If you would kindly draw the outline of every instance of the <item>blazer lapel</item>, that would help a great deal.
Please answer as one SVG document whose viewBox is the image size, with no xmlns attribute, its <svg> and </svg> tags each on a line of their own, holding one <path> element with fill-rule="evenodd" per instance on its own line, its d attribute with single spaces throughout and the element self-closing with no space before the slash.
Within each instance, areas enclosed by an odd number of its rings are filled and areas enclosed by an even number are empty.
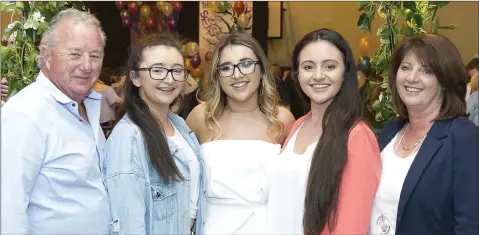
<svg viewBox="0 0 479 235">
<path fill-rule="evenodd" d="M 408 172 L 403 185 L 400 197 L 398 208 L 397 223 L 396 223 L 399 228 L 400 223 L 406 204 L 423 173 L 429 163 L 435 155 L 442 145 L 442 141 L 439 140 L 448 135 L 450 120 L 440 120 L 435 122 L 427 134 L 427 136 L 419 150 Z"/>
</svg>

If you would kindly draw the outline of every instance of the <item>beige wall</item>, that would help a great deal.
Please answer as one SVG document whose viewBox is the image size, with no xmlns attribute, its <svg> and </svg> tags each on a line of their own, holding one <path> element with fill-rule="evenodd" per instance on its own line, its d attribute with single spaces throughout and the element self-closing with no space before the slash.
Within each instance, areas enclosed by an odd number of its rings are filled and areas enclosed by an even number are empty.
<svg viewBox="0 0 479 235">
<path fill-rule="evenodd" d="M 283 2 L 283 6 L 286 10 L 283 14 L 283 39 L 269 39 L 268 44 L 268 57 L 272 63 L 277 63 L 283 66 L 291 66 L 290 55 L 297 41 L 305 34 L 316 29 L 325 27 L 338 31 L 349 43 L 355 56 L 356 60 L 361 56 L 359 49 L 359 39 L 367 35 L 373 43 L 373 51 L 376 51 L 379 45 L 379 38 L 376 34 L 378 27 L 384 22 L 377 14 L 374 20 L 371 33 L 358 29 L 357 24 L 359 13 L 357 2 Z M 479 27 L 478 20 L 479 2 L 450 2 L 449 5 L 438 10 L 438 15 L 441 25 L 448 24 L 455 24 L 459 27 L 454 30 L 439 30 L 439 33 L 448 37 L 458 47 L 465 64 L 479 52 Z"/>
</svg>

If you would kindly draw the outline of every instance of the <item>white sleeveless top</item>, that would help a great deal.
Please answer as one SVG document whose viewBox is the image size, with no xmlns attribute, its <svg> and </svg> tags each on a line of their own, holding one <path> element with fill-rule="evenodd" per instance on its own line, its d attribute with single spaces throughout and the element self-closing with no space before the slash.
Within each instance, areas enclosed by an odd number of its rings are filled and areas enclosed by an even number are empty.
<svg viewBox="0 0 479 235">
<path fill-rule="evenodd" d="M 207 196 L 204 221 L 204 234 L 264 234 L 266 219 L 265 210 L 268 197 L 268 182 L 266 170 L 272 159 L 276 159 L 280 151 L 280 145 L 258 140 L 216 140 L 202 144 L 201 149 L 205 162 L 207 187 L 206 198 Z"/>
<path fill-rule="evenodd" d="M 294 153 L 294 147 L 297 136 L 301 126 L 300 126 L 290 139 L 280 156 L 271 165 L 269 169 L 270 186 L 269 197 L 267 207 L 267 227 L 266 234 L 303 234 L 302 218 L 303 219 L 305 195 L 310 166 L 312 158 L 317 142 L 310 144 L 302 154 L 298 154 Z"/>
<path fill-rule="evenodd" d="M 396 135 L 381 152 L 382 168 L 382 172 L 380 182 L 373 204 L 369 230 L 369 234 L 373 235 L 378 234 L 395 234 L 398 206 L 401 192 L 405 178 L 417 154 L 418 149 L 408 157 L 402 158 L 396 155 L 394 149 L 394 144 L 398 135 L 397 133 Z"/>
</svg>

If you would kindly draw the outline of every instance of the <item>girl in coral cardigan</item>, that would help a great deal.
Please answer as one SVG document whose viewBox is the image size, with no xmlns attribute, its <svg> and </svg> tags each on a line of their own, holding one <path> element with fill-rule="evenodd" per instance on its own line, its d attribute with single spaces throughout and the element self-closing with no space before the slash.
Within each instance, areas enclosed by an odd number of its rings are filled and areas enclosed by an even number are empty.
<svg viewBox="0 0 479 235">
<path fill-rule="evenodd" d="M 379 184 L 381 168 L 379 149 L 375 135 L 367 125 L 361 120 L 363 111 L 363 102 L 357 89 L 357 74 L 353 56 L 347 42 L 336 32 L 326 29 L 322 29 L 308 33 L 302 38 L 293 51 L 293 70 L 305 98 L 310 101 L 311 112 L 298 120 L 294 125 L 278 159 L 272 163 L 268 205 L 268 234 L 367 234 L 373 201 Z"/>
</svg>

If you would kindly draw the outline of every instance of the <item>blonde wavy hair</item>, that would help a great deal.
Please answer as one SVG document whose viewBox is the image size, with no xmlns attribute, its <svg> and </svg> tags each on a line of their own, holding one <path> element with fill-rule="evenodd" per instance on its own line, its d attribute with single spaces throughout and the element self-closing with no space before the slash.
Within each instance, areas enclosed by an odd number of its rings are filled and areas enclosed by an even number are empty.
<svg viewBox="0 0 479 235">
<path fill-rule="evenodd" d="M 215 134 L 210 140 L 217 139 L 221 134 L 221 129 L 219 125 L 218 120 L 223 114 L 227 105 L 226 96 L 220 85 L 217 69 L 220 58 L 220 54 L 227 45 L 242 45 L 252 49 L 255 54 L 258 58 L 260 62 L 261 72 L 261 81 L 258 90 L 259 94 L 258 101 L 260 111 L 263 112 L 269 122 L 268 135 L 278 143 L 284 127 L 277 117 L 278 113 L 279 95 L 276 89 L 275 80 L 269 68 L 269 63 L 267 57 L 258 42 L 251 36 L 245 33 L 233 33 L 224 37 L 217 43 L 213 53 L 211 63 L 207 72 L 207 78 L 209 78 L 205 87 L 202 87 L 204 90 L 200 96 L 200 100 L 205 104 L 205 122 L 208 129 Z"/>
</svg>

